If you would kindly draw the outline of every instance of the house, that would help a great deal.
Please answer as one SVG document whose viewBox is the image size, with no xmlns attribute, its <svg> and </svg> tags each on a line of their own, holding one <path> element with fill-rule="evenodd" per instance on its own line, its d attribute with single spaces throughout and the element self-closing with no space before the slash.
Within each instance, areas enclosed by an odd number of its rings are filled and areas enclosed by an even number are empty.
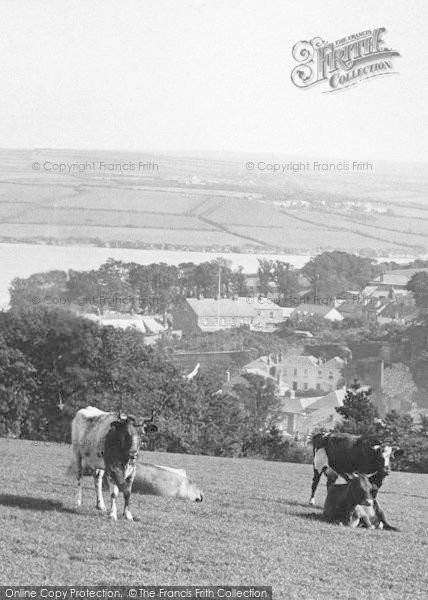
<svg viewBox="0 0 428 600">
<path fill-rule="evenodd" d="M 342 302 L 336 306 L 337 311 L 341 314 L 343 318 L 361 317 L 365 316 L 362 303 L 353 300 L 351 301 L 346 301 Z"/>
<path fill-rule="evenodd" d="M 275 423 L 276 427 L 281 431 L 285 433 L 303 438 L 307 437 L 316 429 L 322 428 L 331 429 L 338 423 L 342 421 L 342 417 L 336 412 L 336 407 L 342 406 L 346 393 L 345 386 L 341 389 L 335 390 L 322 397 L 304 398 L 299 398 L 291 397 L 282 399 L 280 412 Z"/>
<path fill-rule="evenodd" d="M 107 312 L 102 315 L 92 314 L 85 314 L 81 316 L 96 322 L 103 326 L 111 326 L 120 329 L 133 329 L 139 331 L 144 334 L 144 343 L 148 345 L 153 344 L 167 333 L 168 327 L 162 323 L 159 317 L 155 316 L 140 315 L 124 313 Z"/>
<path fill-rule="evenodd" d="M 247 292 L 249 296 L 256 296 L 258 295 L 260 290 L 260 286 L 259 277 L 257 273 L 253 274 L 245 274 L 245 285 L 247 289 Z"/>
<path fill-rule="evenodd" d="M 397 269 L 380 275 L 372 281 L 367 284 L 362 293 L 364 298 L 373 298 L 394 300 L 398 296 L 402 297 L 407 296 L 411 293 L 407 289 L 407 285 L 411 278 L 417 273 L 424 271 L 428 273 L 428 268 L 410 268 L 406 269 Z"/>
<path fill-rule="evenodd" d="M 217 299 L 205 298 L 188 298 L 179 306 L 173 310 L 173 320 L 174 328 L 181 330 L 188 335 L 201 331 L 212 332 L 246 325 L 253 329 L 272 331 L 283 319 L 283 310 L 271 300 L 266 298 L 236 297 L 232 299 L 226 298 Z"/>
<path fill-rule="evenodd" d="M 258 297 L 253 304 L 256 316 L 255 321 L 255 330 L 271 331 L 275 329 L 280 323 L 284 321 L 284 309 L 278 305 L 272 300 L 270 298 Z M 238 301 L 242 301 L 246 302 L 247 298 L 238 298 Z"/>
<path fill-rule="evenodd" d="M 379 324 L 394 323 L 404 325 L 410 322 L 418 316 L 418 311 L 416 307 L 409 304 L 399 303 L 390 303 L 385 305 L 384 305 L 377 315 L 377 321 Z"/>
<path fill-rule="evenodd" d="M 289 390 L 298 391 L 306 391 L 311 389 L 326 393 L 332 391 L 336 388 L 341 376 L 345 361 L 336 356 L 328 361 L 324 361 L 311 355 L 307 356 L 301 355 L 286 355 L 284 358 L 280 352 L 278 355 L 272 355 L 261 357 L 245 365 L 243 369 L 245 372 L 257 374 L 261 376 L 274 378 L 277 384 L 280 396 Z"/>
<path fill-rule="evenodd" d="M 182 330 L 184 335 L 194 334 L 201 331 L 206 332 L 212 332 L 246 325 L 253 328 L 255 323 L 256 315 L 253 304 L 246 302 L 246 298 L 239 302 L 234 299 L 188 298 L 173 310 L 173 320 L 174 328 Z"/>
<path fill-rule="evenodd" d="M 340 313 L 334 306 L 330 306 L 321 304 L 308 304 L 304 303 L 297 306 L 291 314 L 291 318 L 300 319 L 317 315 L 325 319 L 333 322 L 336 321 L 342 321 L 344 317 Z"/>
</svg>

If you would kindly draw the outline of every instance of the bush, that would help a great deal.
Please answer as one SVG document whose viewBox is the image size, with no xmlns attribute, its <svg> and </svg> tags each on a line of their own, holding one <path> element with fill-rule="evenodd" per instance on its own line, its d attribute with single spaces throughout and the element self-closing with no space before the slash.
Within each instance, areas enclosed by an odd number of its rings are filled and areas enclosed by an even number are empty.
<svg viewBox="0 0 428 600">
<path fill-rule="evenodd" d="M 255 433 L 244 441 L 242 447 L 242 456 L 249 458 L 260 458 L 266 460 L 285 462 L 308 463 L 312 463 L 312 450 L 308 447 L 302 446 L 293 440 L 284 438 L 278 430 L 274 428 L 270 431 L 265 433 Z"/>
</svg>

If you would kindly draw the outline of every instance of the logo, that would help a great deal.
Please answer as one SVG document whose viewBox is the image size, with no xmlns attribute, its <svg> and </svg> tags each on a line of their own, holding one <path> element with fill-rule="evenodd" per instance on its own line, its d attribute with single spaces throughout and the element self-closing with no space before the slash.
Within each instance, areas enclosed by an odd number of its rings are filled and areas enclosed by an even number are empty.
<svg viewBox="0 0 428 600">
<path fill-rule="evenodd" d="M 295 44 L 292 49 L 293 58 L 299 63 L 292 71 L 291 80 L 297 87 L 307 88 L 320 83 L 328 83 L 328 92 L 333 92 L 348 88 L 364 80 L 380 76 L 394 73 L 392 59 L 400 56 L 399 52 L 386 47 L 382 35 L 386 32 L 386 28 L 378 28 L 351 35 L 333 42 L 327 42 L 318 36 L 309 41 L 302 41 Z"/>
</svg>

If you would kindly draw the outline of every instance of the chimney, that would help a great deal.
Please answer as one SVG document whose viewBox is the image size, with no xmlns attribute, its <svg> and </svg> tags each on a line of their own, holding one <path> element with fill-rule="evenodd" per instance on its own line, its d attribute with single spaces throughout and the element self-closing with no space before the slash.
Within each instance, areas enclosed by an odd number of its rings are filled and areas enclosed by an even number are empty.
<svg viewBox="0 0 428 600">
<path fill-rule="evenodd" d="M 231 374 L 229 370 L 227 370 L 226 373 L 226 378 L 227 382 L 230 382 L 231 376 Z"/>
<path fill-rule="evenodd" d="M 204 296 L 201 292 L 198 297 L 199 301 L 200 300 L 204 299 Z"/>
</svg>

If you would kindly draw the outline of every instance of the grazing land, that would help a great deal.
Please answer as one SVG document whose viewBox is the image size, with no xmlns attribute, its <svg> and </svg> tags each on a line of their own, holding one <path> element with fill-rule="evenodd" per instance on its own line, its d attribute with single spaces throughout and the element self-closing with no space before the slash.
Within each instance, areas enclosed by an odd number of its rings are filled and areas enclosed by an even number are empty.
<svg viewBox="0 0 428 600">
<path fill-rule="evenodd" d="M 75 483 L 66 473 L 71 454 L 70 446 L 0 439 L 3 472 L 0 499 L 0 541 L 2 549 L 0 585 L 97 585 L 119 584 L 128 585 L 225 585 L 273 585 L 275 599 L 397 600 L 426 598 L 428 586 L 426 563 L 428 544 L 428 476 L 393 472 L 380 493 L 380 501 L 389 519 L 401 532 L 344 528 L 322 522 L 321 506 L 325 497 L 325 485 L 319 487 L 316 507 L 307 506 L 312 469 L 307 465 L 143 452 L 142 461 L 183 468 L 204 489 L 204 502 L 200 504 L 133 494 L 132 511 L 140 520 L 131 524 L 122 519 L 114 524 L 95 510 L 92 478 L 86 478 L 82 509 L 74 508 Z"/>
<path fill-rule="evenodd" d="M 428 180 L 423 164 L 375 163 L 371 172 L 273 172 L 246 169 L 247 155 L 226 154 L 221 158 L 209 153 L 181 156 L 170 153 L 153 155 L 118 152 L 62 151 L 38 150 L 0 150 L 0 242 L 20 242 L 121 247 L 158 248 L 250 252 L 258 249 L 267 252 L 284 252 L 292 254 L 311 254 L 333 249 L 375 256 L 422 256 L 428 251 Z M 156 170 L 127 170 L 126 165 L 157 164 Z M 291 160 L 271 157 L 272 162 L 286 163 Z M 65 170 L 61 173 L 52 168 L 62 164 Z M 112 169 L 100 168 L 100 164 L 110 165 Z"/>
</svg>

